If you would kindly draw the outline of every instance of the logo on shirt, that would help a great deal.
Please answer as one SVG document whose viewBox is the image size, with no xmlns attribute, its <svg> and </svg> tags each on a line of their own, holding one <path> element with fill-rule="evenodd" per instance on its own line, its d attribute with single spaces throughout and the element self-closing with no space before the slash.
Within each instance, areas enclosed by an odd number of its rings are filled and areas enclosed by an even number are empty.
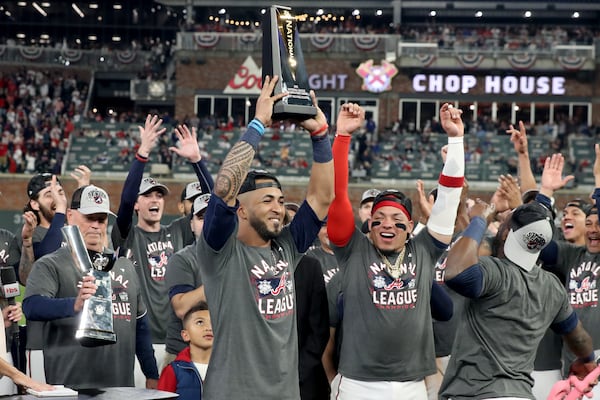
<svg viewBox="0 0 600 400">
<path fill-rule="evenodd" d="M 417 270 L 416 266 L 411 262 L 400 266 L 401 271 L 400 276 L 396 279 L 390 276 L 386 269 L 385 263 L 375 262 L 369 268 L 369 277 L 372 283 L 371 291 L 373 304 L 378 308 L 391 310 L 398 309 L 410 309 L 416 307 L 417 299 L 417 290 L 416 286 Z"/>
<path fill-rule="evenodd" d="M 148 267 L 150 271 L 150 277 L 155 281 L 163 281 L 165 278 L 168 261 L 170 257 L 174 252 L 173 243 L 169 240 L 164 242 L 152 242 L 147 244 Z"/>
<path fill-rule="evenodd" d="M 597 280 L 600 273 L 600 266 L 593 261 L 583 262 L 580 266 L 570 270 L 568 286 L 569 297 L 571 305 L 574 308 L 596 307 L 598 304 L 598 297 Z"/>
<path fill-rule="evenodd" d="M 252 281 L 256 289 L 256 299 L 258 310 L 265 319 L 276 319 L 293 314 L 294 306 L 294 285 L 292 277 L 288 269 L 288 263 L 283 260 L 278 260 L 275 266 L 271 266 L 263 259 L 260 266 L 256 265 L 252 267 L 250 272 Z"/>
</svg>

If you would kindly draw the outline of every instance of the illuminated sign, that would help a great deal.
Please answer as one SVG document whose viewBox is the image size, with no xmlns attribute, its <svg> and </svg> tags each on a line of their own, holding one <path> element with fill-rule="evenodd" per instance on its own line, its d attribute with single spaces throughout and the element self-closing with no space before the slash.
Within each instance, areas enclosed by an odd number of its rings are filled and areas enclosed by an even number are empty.
<svg viewBox="0 0 600 400">
<path fill-rule="evenodd" d="M 548 95 L 565 95 L 565 77 L 553 77 L 541 76 L 537 77 L 529 76 L 483 76 L 484 94 L 525 94 Z M 413 91 L 418 92 L 441 93 L 461 93 L 466 94 L 478 86 L 478 80 L 476 76 L 472 75 L 445 75 L 437 74 L 433 75 L 417 74 L 413 77 L 412 83 Z"/>
<path fill-rule="evenodd" d="M 398 70 L 394 64 L 386 61 L 382 60 L 381 65 L 374 65 L 373 59 L 362 62 L 356 70 L 357 74 L 363 78 L 363 84 L 361 87 L 362 90 L 366 90 L 375 93 L 379 93 L 391 90 L 391 83 L 392 79 L 398 72 Z"/>
<path fill-rule="evenodd" d="M 231 78 L 223 92 L 230 94 L 255 94 L 259 96 L 262 84 L 262 69 L 257 66 L 253 59 L 249 56 L 237 70 L 235 76 Z M 316 90 L 345 90 L 345 87 L 348 75 L 344 74 L 333 74 L 329 75 L 323 74 L 310 74 L 308 80 L 310 88 Z"/>
</svg>

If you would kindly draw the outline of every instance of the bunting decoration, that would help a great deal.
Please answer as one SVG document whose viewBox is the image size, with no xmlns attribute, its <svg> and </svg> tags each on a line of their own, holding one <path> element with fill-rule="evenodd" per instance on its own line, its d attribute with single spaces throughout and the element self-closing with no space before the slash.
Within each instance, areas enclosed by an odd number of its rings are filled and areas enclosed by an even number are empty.
<svg viewBox="0 0 600 400">
<path fill-rule="evenodd" d="M 137 56 L 135 52 L 130 50 L 124 50 L 122 51 L 117 51 L 116 53 L 116 57 L 119 62 L 123 64 L 129 64 L 133 62 L 136 58 L 136 56 Z"/>
<path fill-rule="evenodd" d="M 566 56 L 558 56 L 557 61 L 563 69 L 573 71 L 581 69 L 587 60 L 588 58 L 574 55 L 570 55 Z"/>
<path fill-rule="evenodd" d="M 77 49 L 73 49 L 63 48 L 61 51 L 61 56 L 66 60 L 67 60 L 72 63 L 76 63 L 76 62 L 80 61 L 83 55 L 82 51 Z"/>
<path fill-rule="evenodd" d="M 435 62 L 437 58 L 435 54 L 417 54 L 414 56 L 424 67 L 428 67 L 430 66 Z"/>
<path fill-rule="evenodd" d="M 333 43 L 335 39 L 333 35 L 311 35 L 310 38 L 310 42 L 311 44 L 316 50 L 321 51 L 327 50 Z"/>
<path fill-rule="evenodd" d="M 20 53 L 22 57 L 28 60 L 37 60 L 42 55 L 44 48 L 40 47 L 39 47 L 20 46 L 19 49 Z"/>
<path fill-rule="evenodd" d="M 375 35 L 362 35 L 353 37 L 353 41 L 356 48 L 363 51 L 370 51 L 375 49 L 378 45 L 380 39 Z"/>
<path fill-rule="evenodd" d="M 243 33 L 239 38 L 240 43 L 243 45 L 247 45 L 256 44 L 259 40 L 259 35 L 255 33 Z"/>
<path fill-rule="evenodd" d="M 465 53 L 463 54 L 457 54 L 457 59 L 462 66 L 467 69 L 476 69 L 482 62 L 485 58 L 485 56 L 481 54 L 477 53 Z"/>
<path fill-rule="evenodd" d="M 536 55 L 531 54 L 527 53 L 515 53 L 507 56 L 507 61 L 514 69 L 519 70 L 527 70 L 534 66 L 537 59 Z"/>
<path fill-rule="evenodd" d="M 195 33 L 194 36 L 197 45 L 202 48 L 211 48 L 217 45 L 220 39 L 219 35 L 216 33 L 212 33 L 204 32 L 202 33 Z"/>
</svg>

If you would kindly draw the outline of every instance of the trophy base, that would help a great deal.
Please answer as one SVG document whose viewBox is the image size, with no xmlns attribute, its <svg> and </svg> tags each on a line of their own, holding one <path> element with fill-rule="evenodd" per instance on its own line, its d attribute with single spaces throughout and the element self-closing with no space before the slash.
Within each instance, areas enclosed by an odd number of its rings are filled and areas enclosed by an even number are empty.
<svg viewBox="0 0 600 400">
<path fill-rule="evenodd" d="M 317 109 L 313 106 L 289 104 L 283 104 L 280 102 L 275 104 L 273 108 L 272 120 L 276 121 L 289 119 L 302 121 L 314 117 L 317 113 Z"/>
<path fill-rule="evenodd" d="M 75 337 L 83 347 L 96 347 L 105 345 L 116 344 L 116 334 L 112 332 L 84 329 L 86 330 L 78 329 L 76 333 Z"/>
</svg>

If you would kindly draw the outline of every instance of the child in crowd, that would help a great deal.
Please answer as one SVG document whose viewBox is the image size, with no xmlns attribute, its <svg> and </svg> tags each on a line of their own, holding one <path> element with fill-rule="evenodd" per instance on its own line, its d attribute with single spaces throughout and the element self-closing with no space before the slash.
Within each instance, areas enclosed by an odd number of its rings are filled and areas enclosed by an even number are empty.
<svg viewBox="0 0 600 400">
<path fill-rule="evenodd" d="M 184 341 L 189 342 L 189 346 L 180 352 L 174 361 L 167 365 L 162 371 L 158 384 L 158 389 L 179 394 L 179 400 L 185 400 L 192 399 L 197 400 L 202 398 L 202 387 L 205 379 L 213 343 L 213 334 L 207 302 L 201 301 L 187 312 L 183 319 L 183 328 L 181 334 Z"/>
</svg>

